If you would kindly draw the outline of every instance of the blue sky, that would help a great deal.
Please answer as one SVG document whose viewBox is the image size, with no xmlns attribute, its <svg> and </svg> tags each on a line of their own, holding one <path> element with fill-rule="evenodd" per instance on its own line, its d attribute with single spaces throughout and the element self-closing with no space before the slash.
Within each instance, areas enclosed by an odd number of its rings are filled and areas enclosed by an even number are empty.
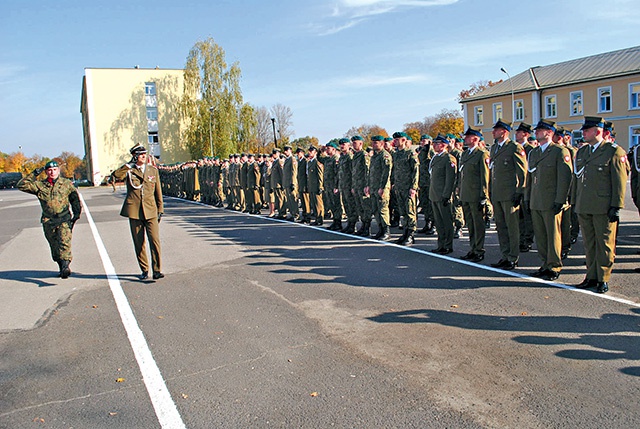
<svg viewBox="0 0 640 429">
<path fill-rule="evenodd" d="M 0 151 L 11 153 L 21 148 L 26 155 L 56 156 L 65 150 L 84 156 L 79 108 L 82 78 L 85 67 L 139 67 L 183 68 L 188 51 L 197 41 L 211 37 L 226 50 L 228 62 L 239 61 L 243 74 L 241 83 L 245 102 L 268 107 L 280 102 L 292 109 L 295 137 L 316 136 L 323 143 L 363 123 L 380 125 L 393 133 L 406 123 L 420 120 L 445 108 L 460 108 L 455 100 L 459 91 L 480 80 L 498 80 L 507 76 L 499 71 L 504 66 L 512 76 L 532 66 L 545 65 L 599 53 L 640 45 L 640 10 L 635 0 L 500 1 L 496 0 L 314 0 L 251 1 L 229 0 L 140 1 L 3 0 L 0 4 Z"/>
</svg>

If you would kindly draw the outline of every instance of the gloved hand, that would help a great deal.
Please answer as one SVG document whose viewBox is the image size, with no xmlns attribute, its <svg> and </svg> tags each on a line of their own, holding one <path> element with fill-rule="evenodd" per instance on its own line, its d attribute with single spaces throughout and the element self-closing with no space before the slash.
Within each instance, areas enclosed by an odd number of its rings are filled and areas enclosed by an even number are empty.
<svg viewBox="0 0 640 429">
<path fill-rule="evenodd" d="M 616 207 L 610 207 L 607 214 L 610 223 L 614 223 L 619 221 L 620 212 L 620 208 Z"/>
<path fill-rule="evenodd" d="M 41 174 L 44 170 L 44 168 L 42 167 L 40 167 L 33 170 L 33 175 L 36 177 Z"/>
<path fill-rule="evenodd" d="M 72 231 L 75 224 L 80 218 L 79 214 L 78 216 L 73 216 L 70 221 L 69 226 Z"/>
<path fill-rule="evenodd" d="M 159 213 L 158 216 L 158 223 L 160 223 L 162 219 L 163 213 Z"/>
<path fill-rule="evenodd" d="M 523 194 L 519 193 L 515 193 L 513 197 L 512 198 L 512 204 L 514 208 L 516 208 L 520 206 L 523 196 Z"/>
<path fill-rule="evenodd" d="M 450 198 L 443 198 L 442 201 L 443 206 L 447 207 L 450 203 Z"/>
<path fill-rule="evenodd" d="M 485 207 L 487 204 L 487 199 L 484 198 L 480 200 L 478 204 L 478 210 L 484 212 L 485 208 Z"/>
<path fill-rule="evenodd" d="M 553 211 L 555 215 L 559 214 L 562 210 L 565 204 L 553 202 L 552 212 Z"/>
</svg>

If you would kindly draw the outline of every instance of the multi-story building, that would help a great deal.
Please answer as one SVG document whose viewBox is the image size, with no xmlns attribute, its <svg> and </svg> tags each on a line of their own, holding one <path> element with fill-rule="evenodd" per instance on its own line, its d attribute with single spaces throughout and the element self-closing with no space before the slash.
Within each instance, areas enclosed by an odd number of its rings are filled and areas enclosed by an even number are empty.
<svg viewBox="0 0 640 429">
<path fill-rule="evenodd" d="M 499 118 L 515 123 L 524 122 L 535 125 L 540 119 L 550 119 L 566 129 L 573 130 L 574 139 L 581 136 L 580 128 L 585 116 L 600 116 L 614 123 L 617 143 L 626 149 L 640 143 L 640 46 L 548 65 L 533 67 L 461 101 L 465 126 L 481 127 L 485 138 L 488 142 L 492 141 L 491 128 Z"/>
<path fill-rule="evenodd" d="M 144 143 L 150 152 L 164 163 L 170 163 L 189 160 L 189 153 L 180 140 L 181 125 L 179 107 L 179 102 L 183 92 L 183 69 L 144 69 L 136 67 L 129 69 L 86 68 L 82 83 L 81 110 L 83 126 L 85 153 L 87 160 L 89 180 L 96 186 L 115 169 L 131 158 L 129 149 L 137 144 Z"/>
</svg>

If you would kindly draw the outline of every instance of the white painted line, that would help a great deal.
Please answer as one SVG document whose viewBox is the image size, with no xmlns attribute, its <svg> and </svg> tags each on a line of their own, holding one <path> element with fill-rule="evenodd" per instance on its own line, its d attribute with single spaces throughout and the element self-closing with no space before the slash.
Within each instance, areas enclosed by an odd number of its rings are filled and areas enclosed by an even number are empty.
<svg viewBox="0 0 640 429">
<path fill-rule="evenodd" d="M 274 222 L 283 223 L 314 229 L 328 233 L 343 236 L 353 239 L 367 241 L 381 245 L 390 246 L 417 253 L 422 254 L 481 269 L 499 274 L 522 279 L 526 281 L 539 283 L 579 293 L 590 295 L 599 298 L 617 302 L 635 307 L 640 308 L 640 303 L 625 299 L 605 294 L 598 294 L 588 290 L 576 288 L 565 284 L 552 282 L 513 271 L 503 270 L 484 265 L 471 262 L 449 256 L 432 253 L 426 250 L 396 244 L 392 242 L 386 242 L 364 237 L 348 234 L 338 231 L 331 231 L 323 227 L 309 225 L 257 215 L 246 214 L 235 211 L 229 213 L 240 215 L 256 217 Z M 216 208 L 203 203 L 191 201 L 173 197 L 168 197 L 180 201 L 212 208 Z"/>
<path fill-rule="evenodd" d="M 185 425 L 169 392 L 163 378 L 134 315 L 120 282 L 85 201 L 79 192 L 81 201 L 105 270 L 110 288 L 139 367 L 146 387 L 160 424 L 163 429 L 184 429 Z"/>
</svg>

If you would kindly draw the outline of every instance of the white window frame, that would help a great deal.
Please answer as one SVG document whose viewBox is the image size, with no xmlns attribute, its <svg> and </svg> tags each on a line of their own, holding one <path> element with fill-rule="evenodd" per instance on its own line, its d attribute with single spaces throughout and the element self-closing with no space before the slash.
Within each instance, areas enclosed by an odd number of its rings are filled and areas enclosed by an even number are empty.
<svg viewBox="0 0 640 429">
<path fill-rule="evenodd" d="M 629 110 L 636 110 L 640 109 L 640 82 L 629 83 Z M 633 90 L 633 86 L 638 86 L 638 91 L 634 93 Z M 634 97 L 635 99 L 635 106 L 634 103 Z"/>
<path fill-rule="evenodd" d="M 159 144 L 159 139 L 158 132 L 148 132 L 148 144 L 152 145 L 156 145 Z"/>
<path fill-rule="evenodd" d="M 634 126 L 630 126 L 629 129 L 629 147 L 630 149 L 636 145 L 640 144 L 640 125 L 636 125 Z"/>
<path fill-rule="evenodd" d="M 514 121 L 520 122 L 525 120 L 525 111 L 524 100 L 522 99 L 517 99 L 519 100 L 514 100 Z M 520 102 L 521 107 L 516 107 Z"/>
<path fill-rule="evenodd" d="M 149 96 L 153 96 L 157 95 L 157 91 L 155 82 L 145 82 L 145 95 Z"/>
<path fill-rule="evenodd" d="M 495 124 L 499 120 L 503 119 L 504 115 L 504 111 L 502 102 L 497 102 L 499 103 L 493 103 L 492 109 L 493 111 L 493 123 Z"/>
<path fill-rule="evenodd" d="M 480 126 L 484 125 L 484 113 L 483 106 L 481 105 L 479 106 L 474 106 L 474 126 Z"/>
<path fill-rule="evenodd" d="M 584 112 L 584 103 L 583 90 L 575 91 L 570 92 L 569 97 L 570 116 L 583 116 Z M 579 105 L 579 109 L 574 108 L 577 105 Z"/>
<path fill-rule="evenodd" d="M 545 97 L 545 118 L 556 118 L 557 116 L 557 95 L 555 94 L 551 94 L 546 96 Z M 550 113 L 550 107 L 553 106 L 553 113 Z M 553 97 L 554 101 L 552 104 L 549 100 Z"/>
<path fill-rule="evenodd" d="M 150 121 L 157 121 L 158 119 L 158 109 L 155 107 L 147 107 L 146 112 L 147 120 Z"/>
<path fill-rule="evenodd" d="M 613 104 L 612 95 L 612 88 L 613 87 L 610 86 L 606 87 L 602 87 L 598 88 L 598 113 L 603 113 L 612 112 L 612 102 Z M 608 98 L 609 109 L 603 109 L 602 103 L 604 99 L 605 99 Z M 603 92 L 604 92 L 606 91 L 608 92 L 608 96 L 603 96 Z"/>
</svg>

